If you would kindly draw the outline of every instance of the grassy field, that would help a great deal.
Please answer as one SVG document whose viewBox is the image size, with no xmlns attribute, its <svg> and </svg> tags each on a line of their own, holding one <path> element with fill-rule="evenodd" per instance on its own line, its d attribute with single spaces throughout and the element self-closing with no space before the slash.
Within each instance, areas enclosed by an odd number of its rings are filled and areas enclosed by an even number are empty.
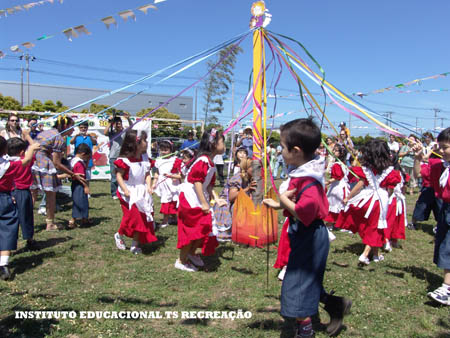
<svg viewBox="0 0 450 338">
<path fill-rule="evenodd" d="M 0 281 L 0 337 L 260 337 L 291 337 L 293 332 L 289 322 L 285 322 L 279 315 L 281 283 L 276 278 L 278 270 L 271 268 L 276 258 L 276 246 L 271 244 L 269 254 L 269 284 L 266 288 L 266 250 L 249 248 L 229 243 L 220 246 L 214 256 L 205 259 L 206 266 L 203 272 L 187 273 L 174 269 L 173 265 L 178 254 L 176 247 L 177 234 L 176 225 L 157 231 L 158 242 L 144 247 L 144 254 L 135 256 L 128 251 L 116 250 L 113 238 L 121 219 L 120 203 L 109 198 L 109 182 L 92 182 L 91 214 L 95 226 L 48 233 L 44 231 L 44 217 L 36 216 L 36 238 L 41 249 L 34 252 L 24 250 L 24 241 L 20 240 L 18 250 L 10 260 L 14 278 L 7 282 Z M 361 269 L 357 267 L 357 259 L 363 248 L 359 237 L 337 232 L 337 239 L 331 245 L 325 279 L 325 287 L 353 300 L 352 313 L 345 320 L 346 327 L 340 337 L 450 337 L 450 308 L 431 302 L 425 294 L 442 284 L 442 272 L 432 264 L 433 242 L 433 222 L 425 222 L 419 231 L 407 230 L 407 240 L 402 243 L 402 248 L 387 254 L 384 262 Z M 80 319 L 81 311 L 159 311 L 164 318 L 137 319 Z M 250 311 L 253 317 L 241 319 L 205 319 L 181 318 L 182 311 L 238 311 Z M 15 311 L 76 311 L 77 317 L 72 319 L 15 319 Z M 70 199 L 57 216 L 58 223 L 66 225 L 71 213 Z M 409 216 L 417 196 L 408 196 Z M 180 318 L 165 318 L 166 312 L 177 312 Z M 324 310 L 320 309 L 321 321 L 327 322 L 328 318 Z M 324 331 L 318 331 L 316 337 L 326 337 Z M 159 202 L 155 200 L 155 210 L 159 210 Z"/>
</svg>

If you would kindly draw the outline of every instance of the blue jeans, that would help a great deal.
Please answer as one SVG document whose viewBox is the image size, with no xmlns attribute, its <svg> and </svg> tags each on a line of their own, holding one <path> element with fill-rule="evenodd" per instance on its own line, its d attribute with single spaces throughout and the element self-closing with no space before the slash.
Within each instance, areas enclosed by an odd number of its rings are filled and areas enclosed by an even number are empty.
<svg viewBox="0 0 450 338">
<path fill-rule="evenodd" d="M 280 166 L 282 167 L 282 170 L 280 174 L 280 178 L 283 179 L 287 176 L 287 169 L 284 161 L 277 161 L 275 164 L 275 166 L 273 172 L 273 177 L 276 179 L 278 175 L 278 171 Z"/>
<path fill-rule="evenodd" d="M 110 167 L 111 181 L 110 185 L 111 193 L 111 197 L 112 197 L 116 196 L 118 185 L 116 177 L 115 167 L 113 163 L 116 159 L 111 159 L 110 157 L 109 161 Z"/>
<path fill-rule="evenodd" d="M 62 185 L 59 191 L 61 193 L 67 195 L 70 199 L 72 196 L 72 194 L 71 187 L 66 185 Z M 45 192 L 43 192 L 43 196 L 41 202 L 39 206 L 39 208 L 46 208 L 46 196 Z M 58 204 L 56 200 L 56 205 L 58 208 Z"/>
</svg>

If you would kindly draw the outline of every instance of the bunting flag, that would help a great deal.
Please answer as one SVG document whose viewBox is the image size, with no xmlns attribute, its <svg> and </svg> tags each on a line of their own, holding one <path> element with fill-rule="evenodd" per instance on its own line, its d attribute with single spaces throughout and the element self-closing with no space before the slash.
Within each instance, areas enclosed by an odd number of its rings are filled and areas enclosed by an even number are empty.
<svg viewBox="0 0 450 338">
<path fill-rule="evenodd" d="M 113 24 L 117 27 L 117 23 L 115 19 L 113 18 L 115 17 L 110 16 L 106 17 L 100 20 L 106 25 L 107 29 L 109 29 L 110 25 Z"/>
<path fill-rule="evenodd" d="M 71 41 L 79 36 L 84 34 L 87 35 L 92 35 L 91 31 L 88 31 L 85 24 L 76 26 L 64 29 L 62 32 L 70 42 Z M 145 14 L 146 15 L 149 9 L 157 10 L 156 6 L 152 4 L 148 4 L 139 7 L 132 10 L 127 10 L 119 12 L 118 14 L 125 22 L 130 18 L 136 21 L 136 16 L 134 11 L 137 10 Z M 43 4 L 47 2 L 53 4 L 55 0 L 42 0 L 38 2 L 34 2 L 26 4 L 21 7 L 16 9 L 12 8 L 9 8 L 5 10 L 0 10 L 0 18 L 3 16 L 7 16 L 8 13 L 14 13 L 15 10 L 23 10 L 24 7 L 27 10 L 35 6 Z M 112 16 L 108 16 L 99 20 L 105 24 L 108 30 L 112 24 L 117 27 L 117 20 Z M 21 52 L 19 45 L 23 46 L 29 49 L 35 47 L 34 43 L 30 42 L 25 42 L 18 45 L 12 46 L 9 49 L 13 52 Z M 52 38 L 55 35 L 45 34 L 35 39 L 36 41 L 40 41 Z M 63 0 L 57 0 L 61 3 L 63 3 Z M 5 56 L 5 52 L 1 52 L 3 56 Z M 155 1 L 155 3 L 162 2 L 164 1 Z"/>
<path fill-rule="evenodd" d="M 6 18 L 7 14 L 11 15 L 15 13 L 20 11 L 27 10 L 27 11 L 32 8 L 39 5 L 44 5 L 45 3 L 49 3 L 53 4 L 55 0 L 40 0 L 42 1 L 27 3 L 28 4 L 14 6 L 13 8 L 7 8 L 3 10 L 0 10 L 0 17 L 5 16 Z M 59 3 L 63 4 L 63 0 L 59 0 Z"/>
<path fill-rule="evenodd" d="M 393 89 L 397 89 L 401 88 L 415 84 L 419 84 L 423 81 L 440 78 L 448 76 L 450 72 L 447 72 L 443 73 L 427 77 L 419 79 L 417 79 L 404 83 L 402 83 L 384 88 L 371 91 L 366 93 L 360 92 L 353 93 L 354 96 L 358 96 L 362 98 L 369 95 L 373 94 L 377 94 L 392 90 Z"/>
<path fill-rule="evenodd" d="M 166 1 L 167 0 L 155 0 L 154 2 L 155 4 L 158 3 Z"/>
<path fill-rule="evenodd" d="M 131 17 L 135 22 L 136 20 L 136 18 L 134 12 L 131 10 L 127 10 L 118 13 L 121 18 L 126 22 L 129 17 Z"/>
</svg>

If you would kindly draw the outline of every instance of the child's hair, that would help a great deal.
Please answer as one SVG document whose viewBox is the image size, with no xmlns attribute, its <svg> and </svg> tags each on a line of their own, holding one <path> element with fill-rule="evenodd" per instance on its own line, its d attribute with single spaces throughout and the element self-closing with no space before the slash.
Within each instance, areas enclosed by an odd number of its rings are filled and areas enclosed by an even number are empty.
<svg viewBox="0 0 450 338">
<path fill-rule="evenodd" d="M 20 138 L 16 137 L 7 140 L 7 152 L 9 156 L 17 156 L 19 155 L 21 151 L 26 151 L 27 147 L 27 142 L 26 142 Z"/>
<path fill-rule="evenodd" d="M 432 136 L 431 132 L 425 132 L 423 135 L 424 138 L 428 137 L 432 139 L 433 139 L 433 134 Z"/>
<path fill-rule="evenodd" d="M 204 155 L 211 157 L 211 155 L 216 149 L 218 143 L 220 139 L 225 140 L 224 136 L 222 132 L 223 131 L 218 131 L 214 128 L 212 129 L 204 132 L 201 139 L 199 147 L 199 152 L 197 157 Z"/>
<path fill-rule="evenodd" d="M 450 143 L 450 127 L 448 127 L 440 132 L 437 138 L 437 141 L 440 142 L 445 142 Z"/>
<path fill-rule="evenodd" d="M 339 160 L 345 163 L 347 155 L 347 149 L 342 144 L 336 143 L 333 150 L 333 152 L 335 148 L 338 151 L 339 155 L 337 156 Z"/>
<path fill-rule="evenodd" d="M 165 151 L 169 151 L 171 153 L 173 150 L 173 143 L 169 140 L 165 140 L 161 142 L 160 141 L 159 148 L 160 150 Z"/>
<path fill-rule="evenodd" d="M 195 150 L 191 149 L 184 149 L 183 151 L 182 149 L 181 155 L 184 157 L 191 159 L 195 157 Z"/>
<path fill-rule="evenodd" d="M 87 154 L 91 155 L 92 153 L 92 151 L 90 147 L 86 144 L 84 143 L 82 143 L 78 145 L 78 146 L 75 150 L 75 154 Z"/>
<path fill-rule="evenodd" d="M 389 147 L 385 141 L 377 139 L 370 139 L 361 149 L 361 155 L 360 160 L 363 165 L 370 168 L 375 170 L 379 174 L 386 169 L 392 164 L 391 159 Z"/>
<path fill-rule="evenodd" d="M 126 132 L 125 137 L 122 144 L 119 155 L 121 157 L 129 157 L 136 156 L 137 150 L 138 150 L 138 146 L 142 141 L 147 139 L 147 134 L 145 131 L 141 131 L 139 138 L 138 135 L 138 131 L 130 129 Z"/>
<path fill-rule="evenodd" d="M 394 151 L 390 151 L 391 161 L 392 165 L 396 171 L 397 170 L 400 171 L 401 174 L 404 180 L 406 179 L 406 173 L 403 167 L 400 166 L 398 153 Z"/>
<path fill-rule="evenodd" d="M 306 157 L 313 157 L 316 150 L 319 146 L 321 142 L 321 134 L 320 130 L 317 126 L 313 121 L 312 117 L 307 118 L 303 118 L 294 120 L 287 123 L 281 126 L 280 131 L 288 150 L 291 151 L 294 147 L 298 147 L 302 150 Z"/>
<path fill-rule="evenodd" d="M 58 130 L 60 133 L 64 131 L 73 125 L 74 123 L 73 119 L 71 117 L 65 116 L 60 115 L 57 119 L 56 124 L 55 122 L 54 128 Z"/>
<path fill-rule="evenodd" d="M 87 127 L 89 127 L 89 122 L 86 120 L 82 122 L 78 125 L 80 126 Z"/>
<path fill-rule="evenodd" d="M 0 157 L 5 155 L 7 152 L 7 142 L 4 137 L 0 136 Z"/>
<path fill-rule="evenodd" d="M 249 174 L 248 173 L 248 169 L 251 168 L 252 164 L 252 160 L 248 159 L 243 159 L 240 163 L 240 168 L 241 172 L 240 175 L 242 179 L 242 186 L 245 187 L 247 186 L 251 178 Z"/>
</svg>

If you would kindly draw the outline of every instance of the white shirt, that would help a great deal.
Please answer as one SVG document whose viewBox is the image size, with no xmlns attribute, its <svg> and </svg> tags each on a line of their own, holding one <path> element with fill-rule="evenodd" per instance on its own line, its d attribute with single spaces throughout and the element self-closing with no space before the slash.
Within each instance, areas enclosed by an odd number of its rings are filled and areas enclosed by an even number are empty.
<svg viewBox="0 0 450 338">
<path fill-rule="evenodd" d="M 214 164 L 224 164 L 223 157 L 223 155 L 221 154 L 217 154 L 219 155 L 215 155 L 215 157 L 213 159 Z"/>
<path fill-rule="evenodd" d="M 393 151 L 398 152 L 400 148 L 398 142 L 394 141 L 395 142 L 388 142 L 388 146 L 391 151 Z"/>
</svg>

